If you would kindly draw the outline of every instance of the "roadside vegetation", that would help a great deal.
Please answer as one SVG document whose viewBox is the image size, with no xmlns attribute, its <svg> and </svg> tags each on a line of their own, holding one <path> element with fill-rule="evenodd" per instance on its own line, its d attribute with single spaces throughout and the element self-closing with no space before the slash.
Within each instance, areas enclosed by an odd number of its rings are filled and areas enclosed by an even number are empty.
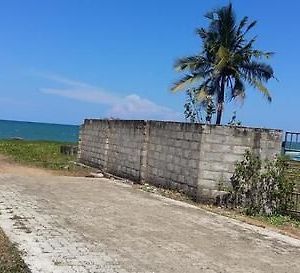
<svg viewBox="0 0 300 273">
<path fill-rule="evenodd" d="M 60 149 L 62 145 L 71 144 L 69 143 L 64 143 L 48 141 L 36 141 L 14 140 L 0 140 L 0 154 L 4 155 L 15 162 L 23 164 L 30 166 L 43 168 L 59 172 L 66 175 L 76 175 L 80 176 L 88 174 L 88 171 L 79 166 L 75 164 L 76 159 L 76 155 L 66 155 L 61 153 Z"/>
<path fill-rule="evenodd" d="M 253 153 L 246 151 L 242 160 L 236 163 L 234 173 L 231 179 L 231 188 L 225 207 L 234 209 L 236 213 L 240 213 L 243 217 L 247 217 L 246 221 L 250 221 L 250 223 L 254 221 L 262 222 L 264 226 L 271 226 L 285 230 L 300 237 L 300 201 L 294 195 L 297 190 L 295 181 L 295 177 L 299 176 L 300 170 L 294 167 L 291 176 L 291 161 L 287 158 L 283 156 L 278 156 L 273 159 L 267 159 L 263 160 Z"/>
<path fill-rule="evenodd" d="M 291 194 L 297 189 L 294 182 L 295 177 L 299 177 L 300 169 L 300 164 L 291 171 L 290 166 L 290 161 L 283 157 L 278 157 L 273 160 L 262 160 L 247 150 L 242 161 L 236 163 L 235 171 L 231 179 L 232 185 L 228 187 L 229 192 L 220 203 L 212 204 L 199 204 L 182 192 L 157 187 L 147 184 L 138 186 L 141 190 L 157 194 L 181 201 L 189 203 L 215 213 L 261 227 L 275 229 L 284 233 L 300 239 L 300 221 L 299 214 L 290 214 L 290 209 L 293 208 L 300 211 L 300 207 L 296 208 L 295 199 L 291 199 Z"/>
<path fill-rule="evenodd" d="M 0 230 L 0 272 L 3 273 L 30 273 L 30 271 L 27 266 L 22 259 L 20 255 L 20 253 L 17 249 L 16 246 L 11 243 L 1 229 Z"/>
<path fill-rule="evenodd" d="M 268 159 L 262 160 L 260 157 L 249 151 L 246 151 L 242 160 L 236 163 L 234 173 L 231 179 L 231 189 L 228 203 L 234 207 L 242 210 L 249 215 L 280 215 L 290 211 L 295 205 L 292 196 L 295 186 L 295 182 L 288 176 L 288 160 L 280 155 L 273 159 Z"/>
</svg>

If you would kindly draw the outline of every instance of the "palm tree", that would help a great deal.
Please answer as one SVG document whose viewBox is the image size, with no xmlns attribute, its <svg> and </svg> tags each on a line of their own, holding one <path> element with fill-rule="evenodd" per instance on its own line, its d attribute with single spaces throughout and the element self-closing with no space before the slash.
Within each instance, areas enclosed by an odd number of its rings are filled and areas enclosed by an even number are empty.
<svg viewBox="0 0 300 273">
<path fill-rule="evenodd" d="M 210 21 L 208 29 L 202 28 L 197 29 L 197 33 L 201 38 L 203 46 L 202 52 L 198 55 L 182 58 L 176 61 L 174 66 L 177 71 L 186 73 L 183 77 L 173 85 L 172 91 L 183 90 L 195 95 L 200 104 L 207 105 L 207 98 L 213 98 L 216 108 L 217 115 L 216 124 L 220 124 L 224 107 L 224 102 L 236 99 L 244 100 L 245 96 L 245 85 L 247 84 L 257 89 L 271 102 L 271 96 L 268 90 L 264 85 L 270 79 L 275 77 L 271 66 L 260 61 L 262 59 L 271 57 L 274 53 L 254 49 L 255 37 L 249 40 L 246 37 L 249 31 L 256 25 L 256 21 L 249 22 L 248 17 L 245 17 L 238 23 L 231 3 L 229 5 L 210 12 L 204 16 Z"/>
</svg>

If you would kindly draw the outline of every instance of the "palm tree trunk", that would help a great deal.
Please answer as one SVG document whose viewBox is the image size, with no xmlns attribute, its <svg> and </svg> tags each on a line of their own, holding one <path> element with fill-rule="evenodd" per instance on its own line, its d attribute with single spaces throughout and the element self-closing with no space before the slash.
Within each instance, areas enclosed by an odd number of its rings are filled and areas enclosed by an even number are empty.
<svg viewBox="0 0 300 273">
<path fill-rule="evenodd" d="M 219 92 L 217 100 L 218 100 L 217 111 L 217 115 L 216 124 L 219 125 L 221 124 L 222 115 L 223 111 L 224 100 L 225 90 L 225 77 L 222 77 L 221 81 L 220 92 Z"/>
</svg>

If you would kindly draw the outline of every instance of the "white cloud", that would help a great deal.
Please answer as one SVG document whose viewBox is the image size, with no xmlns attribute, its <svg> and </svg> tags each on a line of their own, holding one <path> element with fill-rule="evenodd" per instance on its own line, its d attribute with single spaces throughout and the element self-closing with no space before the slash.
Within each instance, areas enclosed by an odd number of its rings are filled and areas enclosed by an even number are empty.
<svg viewBox="0 0 300 273">
<path fill-rule="evenodd" d="M 135 119 L 133 118 L 144 119 L 151 119 L 174 120 L 179 120 L 181 115 L 173 110 L 167 107 L 161 106 L 149 100 L 142 98 L 136 94 L 132 94 L 122 99 L 119 103 L 112 105 L 110 112 L 110 116 L 125 118 L 130 118 Z"/>
<path fill-rule="evenodd" d="M 143 98 L 136 94 L 131 94 L 127 96 L 123 97 L 119 95 L 113 94 L 110 92 L 101 88 L 82 82 L 76 81 L 55 75 L 41 74 L 39 72 L 38 76 L 46 78 L 57 83 L 61 83 L 64 87 L 60 88 L 41 88 L 40 91 L 45 94 L 54 95 L 89 103 L 94 103 L 109 106 L 109 109 L 107 113 L 107 117 L 110 117 L 126 119 L 149 119 L 172 120 L 179 120 L 183 117 L 181 114 L 167 107 L 159 105 L 154 102 L 147 99 Z"/>
<path fill-rule="evenodd" d="M 40 88 L 41 92 L 45 94 L 56 95 L 85 102 L 92 103 L 108 105 L 112 105 L 116 103 L 117 103 L 117 98 L 114 96 L 109 95 L 109 94 L 99 90 L 87 88 L 71 88 L 73 87 L 65 89 L 47 88 Z"/>
</svg>

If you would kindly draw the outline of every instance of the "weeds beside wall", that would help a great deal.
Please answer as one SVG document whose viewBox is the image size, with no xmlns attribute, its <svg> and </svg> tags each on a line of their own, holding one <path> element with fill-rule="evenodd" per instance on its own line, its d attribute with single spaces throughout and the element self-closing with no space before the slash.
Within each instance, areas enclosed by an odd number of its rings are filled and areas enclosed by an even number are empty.
<svg viewBox="0 0 300 273">
<path fill-rule="evenodd" d="M 123 120 L 96 120 L 86 119 L 81 128 L 79 147 L 79 160 L 84 163 L 125 178 L 140 182 L 144 182 L 172 189 L 180 190 L 197 199 L 206 200 L 214 197 L 230 187 L 230 178 L 233 174 L 235 162 L 243 159 L 244 151 L 249 150 L 262 158 L 270 158 L 281 152 L 282 131 L 275 130 L 228 126 L 221 126 L 174 122 Z"/>
<path fill-rule="evenodd" d="M 288 166 L 287 159 L 278 156 L 271 160 L 267 159 L 263 160 L 247 150 L 243 159 L 235 165 L 235 170 L 233 175 L 231 178 L 232 187 L 231 200 L 235 207 L 242 208 L 248 215 L 262 215 L 281 214 L 290 210 L 293 205 L 292 195 L 294 188 L 294 183 L 288 179 Z"/>
</svg>

